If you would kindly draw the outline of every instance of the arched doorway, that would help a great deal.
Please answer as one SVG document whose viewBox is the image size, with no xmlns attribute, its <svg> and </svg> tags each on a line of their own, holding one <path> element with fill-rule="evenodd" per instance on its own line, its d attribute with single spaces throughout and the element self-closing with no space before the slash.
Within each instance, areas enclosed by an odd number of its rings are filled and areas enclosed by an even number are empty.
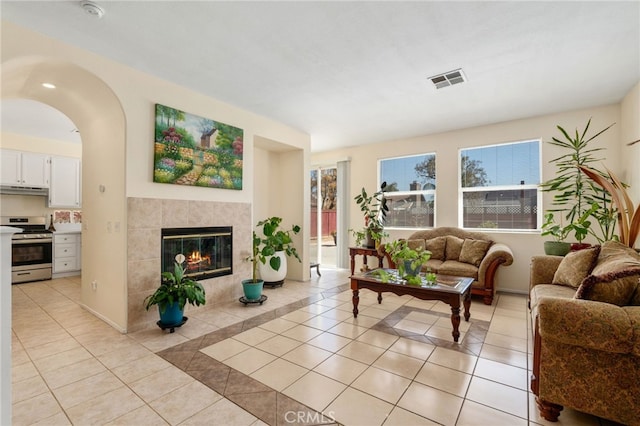
<svg viewBox="0 0 640 426">
<path fill-rule="evenodd" d="M 5 61 L 2 65 L 2 98 L 24 98 L 44 103 L 60 111 L 73 121 L 82 135 L 83 147 L 82 197 L 83 201 L 82 289 L 81 302 L 85 308 L 121 331 L 126 331 L 127 318 L 126 233 L 112 231 L 113 227 L 107 227 L 106 223 L 117 223 L 122 231 L 126 228 L 125 147 L 125 117 L 119 100 L 110 88 L 98 77 L 73 63 L 42 57 L 20 57 Z M 54 83 L 56 89 L 43 88 L 42 83 Z M 93 280 L 98 283 L 95 291 L 90 284 Z M 2 343 L 11 337 L 2 335 Z"/>
</svg>

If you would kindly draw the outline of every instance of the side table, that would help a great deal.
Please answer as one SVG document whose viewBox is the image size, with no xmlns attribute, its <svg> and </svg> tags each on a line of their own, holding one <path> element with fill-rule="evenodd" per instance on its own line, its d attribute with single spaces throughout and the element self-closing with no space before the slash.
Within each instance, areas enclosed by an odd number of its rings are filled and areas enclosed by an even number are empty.
<svg viewBox="0 0 640 426">
<path fill-rule="evenodd" d="M 383 267 L 383 260 L 387 255 L 380 255 L 376 248 L 358 247 L 350 247 L 349 250 L 350 259 L 351 275 L 355 274 L 354 273 L 355 265 L 355 256 L 359 255 L 363 256 L 363 264 L 366 270 L 368 269 L 367 262 L 367 257 L 370 256 L 376 257 L 378 260 L 378 267 L 381 268 Z"/>
</svg>

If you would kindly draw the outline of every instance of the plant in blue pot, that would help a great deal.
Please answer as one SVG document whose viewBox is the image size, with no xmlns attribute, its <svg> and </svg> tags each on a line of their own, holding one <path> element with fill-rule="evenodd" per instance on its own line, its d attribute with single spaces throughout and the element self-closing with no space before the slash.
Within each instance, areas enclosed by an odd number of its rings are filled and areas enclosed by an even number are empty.
<svg viewBox="0 0 640 426">
<path fill-rule="evenodd" d="M 384 247 L 385 251 L 390 255 L 392 261 L 397 269 L 400 276 L 411 284 L 421 284 L 421 278 L 419 274 L 424 266 L 431 256 L 431 252 L 421 247 L 411 248 L 406 240 L 401 239 L 389 242 Z"/>
<path fill-rule="evenodd" d="M 160 317 L 160 326 L 166 328 L 182 324 L 184 316 L 184 306 L 188 303 L 195 306 L 206 304 L 205 291 L 201 284 L 185 275 L 185 271 L 182 265 L 186 257 L 182 254 L 175 255 L 174 272 L 163 272 L 161 285 L 154 293 L 145 298 L 144 303 L 146 310 L 149 310 L 151 306 L 158 305 Z"/>
<path fill-rule="evenodd" d="M 257 278 L 258 264 L 261 259 L 265 259 L 263 255 L 261 258 L 260 246 L 261 240 L 254 230 L 252 237 L 252 252 L 251 256 L 247 257 L 246 260 L 252 262 L 252 278 L 242 280 L 244 296 L 247 301 L 256 301 L 261 299 L 264 282 L 264 280 Z M 266 262 L 266 259 L 261 261 Z"/>
</svg>

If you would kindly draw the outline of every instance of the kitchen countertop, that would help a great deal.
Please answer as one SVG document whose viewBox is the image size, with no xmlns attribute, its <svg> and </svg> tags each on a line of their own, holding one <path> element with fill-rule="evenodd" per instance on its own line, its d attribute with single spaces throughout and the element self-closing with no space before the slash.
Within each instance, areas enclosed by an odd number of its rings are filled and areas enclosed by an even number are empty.
<svg viewBox="0 0 640 426">
<path fill-rule="evenodd" d="M 79 233 L 81 233 L 81 223 L 54 223 L 54 226 L 56 230 L 53 232 L 56 234 Z"/>
</svg>

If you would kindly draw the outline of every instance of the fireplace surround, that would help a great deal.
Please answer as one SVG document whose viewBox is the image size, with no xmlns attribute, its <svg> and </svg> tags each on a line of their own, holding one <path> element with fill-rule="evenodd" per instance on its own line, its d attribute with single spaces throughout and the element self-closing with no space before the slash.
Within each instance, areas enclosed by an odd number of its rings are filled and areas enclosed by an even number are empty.
<svg viewBox="0 0 640 426">
<path fill-rule="evenodd" d="M 186 257 L 183 266 L 185 270 L 185 275 L 195 280 L 199 280 L 232 274 L 233 229 L 230 225 L 221 227 L 162 228 L 161 233 L 162 240 L 161 249 L 161 272 L 173 272 L 176 254 L 182 254 Z"/>
<path fill-rule="evenodd" d="M 127 201 L 128 205 L 127 228 L 127 250 L 129 254 L 127 264 L 127 332 L 133 332 L 148 328 L 156 329 L 157 312 L 148 311 L 143 308 L 144 299 L 156 290 L 161 281 L 162 259 L 161 260 L 162 229 L 169 228 L 208 227 L 232 226 L 232 274 L 199 280 L 206 291 L 207 306 L 195 307 L 187 304 L 187 309 L 192 316 L 195 311 L 211 309 L 218 303 L 224 303 L 236 300 L 242 295 L 241 280 L 251 275 L 251 263 L 244 261 L 251 249 L 253 225 L 250 203 L 129 197 Z"/>
</svg>

